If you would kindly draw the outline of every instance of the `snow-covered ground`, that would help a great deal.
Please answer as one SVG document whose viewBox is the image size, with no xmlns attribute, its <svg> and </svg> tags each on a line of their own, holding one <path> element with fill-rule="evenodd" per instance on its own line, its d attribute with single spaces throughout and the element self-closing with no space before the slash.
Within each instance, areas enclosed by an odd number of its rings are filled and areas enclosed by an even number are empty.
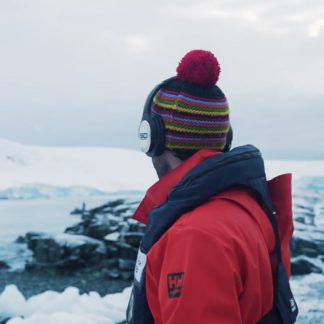
<svg viewBox="0 0 324 324">
<path fill-rule="evenodd" d="M 68 196 L 84 196 L 104 194 L 108 192 L 127 191 L 137 190 L 141 191 L 145 190 L 157 180 L 151 161 L 145 154 L 137 151 L 113 148 L 92 148 L 48 147 L 28 146 L 5 140 L 0 139 L 0 199 L 45 198 Z M 295 180 L 305 176 L 324 176 L 324 161 L 290 161 L 270 160 L 265 162 L 268 178 L 270 179 L 282 173 L 292 173 Z"/>
<path fill-rule="evenodd" d="M 123 292 L 109 295 L 102 297 L 96 292 L 92 292 L 88 294 L 80 294 L 77 288 L 69 287 L 62 293 L 51 291 L 47 291 L 41 294 L 31 297 L 27 301 L 14 285 L 9 285 L 0 296 L 0 313 L 3 318 L 11 318 L 6 324 L 74 324 L 108 324 L 122 322 L 125 318 L 125 314 L 130 293 L 130 288 L 126 288 Z"/>
<path fill-rule="evenodd" d="M 95 291 L 88 294 L 80 294 L 78 289 L 69 286 L 64 292 L 60 293 L 52 291 L 47 291 L 43 293 L 32 297 L 27 300 L 25 298 L 14 285 L 8 285 L 4 291 L 0 296 L 0 313 L 3 318 L 11 318 L 7 324 L 73 324 L 106 324 L 122 322 L 125 318 L 125 314 L 130 293 L 130 288 L 126 288 L 122 293 L 108 295 L 101 297 Z M 310 274 L 312 275 L 294 277 L 291 281 L 292 287 L 299 307 L 300 315 L 298 319 L 297 324 L 324 323 L 324 301 L 323 297 L 324 289 L 324 276 L 320 274 Z"/>
<path fill-rule="evenodd" d="M 16 188 L 12 192 L 12 196 L 24 187 L 27 192 L 28 199 L 33 194 L 32 189 L 35 188 L 34 194 L 37 198 L 37 188 L 41 187 L 44 193 L 44 185 L 47 185 L 47 192 L 52 191 L 54 197 L 55 186 L 61 188 L 58 193 L 61 197 L 63 188 L 75 187 L 83 187 L 79 191 L 91 188 L 106 192 L 126 191 L 133 190 L 144 190 L 148 187 L 157 179 L 150 160 L 146 155 L 136 151 L 114 148 L 63 148 L 27 146 L 0 139 L 0 192 L 10 188 Z M 74 192 L 78 189 L 74 188 Z"/>
</svg>

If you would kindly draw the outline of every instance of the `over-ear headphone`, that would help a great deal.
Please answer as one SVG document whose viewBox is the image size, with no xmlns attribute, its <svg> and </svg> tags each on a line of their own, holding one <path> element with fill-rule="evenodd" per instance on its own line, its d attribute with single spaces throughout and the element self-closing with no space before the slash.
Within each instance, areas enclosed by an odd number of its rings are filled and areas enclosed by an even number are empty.
<svg viewBox="0 0 324 324">
<path fill-rule="evenodd" d="M 141 150 L 149 156 L 151 157 L 158 156 L 162 154 L 165 148 L 165 138 L 164 123 L 162 119 L 159 115 L 151 115 L 151 106 L 153 99 L 157 92 L 168 84 L 174 77 L 165 80 L 153 88 L 153 89 L 149 94 L 146 100 L 144 107 L 143 113 L 142 120 L 140 124 L 138 136 L 139 136 Z"/>
<path fill-rule="evenodd" d="M 165 149 L 165 136 L 164 123 L 162 119 L 159 115 L 151 115 L 151 105 L 154 97 L 160 89 L 164 88 L 168 83 L 174 79 L 174 76 L 165 80 L 153 88 L 153 89 L 149 94 L 145 102 L 142 119 L 139 128 L 138 135 L 140 143 L 140 147 L 141 151 L 145 153 L 150 157 L 158 156 L 162 154 Z M 233 138 L 233 131 L 231 125 L 227 134 L 226 143 L 223 152 L 230 151 Z"/>
</svg>

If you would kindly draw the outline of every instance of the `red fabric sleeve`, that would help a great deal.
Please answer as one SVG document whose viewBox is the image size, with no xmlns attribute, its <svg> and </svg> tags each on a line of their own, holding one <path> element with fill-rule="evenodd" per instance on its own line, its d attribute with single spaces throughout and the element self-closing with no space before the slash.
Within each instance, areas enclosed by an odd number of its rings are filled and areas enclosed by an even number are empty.
<svg viewBox="0 0 324 324">
<path fill-rule="evenodd" d="M 169 230 L 151 250 L 148 255 L 148 260 L 146 272 L 146 285 L 148 302 L 156 324 L 207 323 L 238 324 L 242 323 L 239 301 L 240 294 L 243 290 L 237 258 L 226 229 L 220 229 L 219 235 L 211 234 L 205 231 L 186 227 L 176 226 Z"/>
</svg>

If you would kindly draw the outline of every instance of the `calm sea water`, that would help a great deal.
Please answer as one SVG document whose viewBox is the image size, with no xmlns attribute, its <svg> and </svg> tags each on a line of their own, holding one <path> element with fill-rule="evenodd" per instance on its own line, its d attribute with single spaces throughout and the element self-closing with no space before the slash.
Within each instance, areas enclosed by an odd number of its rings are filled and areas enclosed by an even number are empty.
<svg viewBox="0 0 324 324">
<path fill-rule="evenodd" d="M 113 194 L 105 196 L 83 198 L 77 197 L 27 200 L 12 200 L 0 201 L 0 261 L 4 261 L 14 269 L 18 269 L 23 268 L 26 259 L 30 256 L 30 252 L 26 249 L 25 245 L 17 244 L 13 244 L 17 237 L 22 236 L 28 232 L 33 231 L 38 231 L 53 234 L 62 232 L 69 226 L 80 221 L 80 216 L 76 215 L 69 215 L 76 207 L 81 208 L 84 201 L 86 204 L 86 208 L 96 207 L 109 201 L 119 198 L 125 198 L 134 200 L 138 200 L 141 198 L 140 194 L 130 194 Z"/>
<path fill-rule="evenodd" d="M 56 233 L 64 231 L 66 227 L 75 223 L 80 220 L 79 216 L 69 214 L 76 207 L 81 208 L 83 202 L 86 202 L 86 208 L 96 207 L 109 201 L 119 198 L 140 199 L 140 194 L 128 194 L 113 194 L 105 196 L 83 198 L 77 197 L 27 200 L 14 200 L 0 201 L 0 242 L 7 242 L 15 240 L 20 235 L 22 235 L 29 231 L 40 231 L 50 233 Z"/>
</svg>

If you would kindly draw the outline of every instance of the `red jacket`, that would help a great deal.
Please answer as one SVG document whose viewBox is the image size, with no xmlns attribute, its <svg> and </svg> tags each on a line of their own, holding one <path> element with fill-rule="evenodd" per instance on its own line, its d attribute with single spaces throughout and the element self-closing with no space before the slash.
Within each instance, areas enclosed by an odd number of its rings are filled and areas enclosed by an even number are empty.
<svg viewBox="0 0 324 324">
<path fill-rule="evenodd" d="M 274 255 L 275 240 L 272 228 L 265 213 L 249 190 L 242 188 L 234 188 L 218 195 L 178 219 L 170 229 L 165 232 L 148 253 L 146 268 L 146 291 L 149 306 L 156 324 L 209 323 L 235 324 L 242 323 L 255 323 L 273 307 L 273 277 L 272 270 L 275 264 Z M 283 175 L 268 182 L 272 201 L 277 212 L 277 219 L 281 238 L 283 259 L 287 274 L 290 275 L 290 266 L 289 243 L 293 230 L 291 204 L 291 175 Z M 216 152 L 206 150 L 201 150 L 168 174 L 150 188 L 133 217 L 145 224 L 151 210 L 165 201 L 168 194 L 174 185 L 192 168 Z M 268 256 L 272 256 L 272 263 Z"/>
</svg>

